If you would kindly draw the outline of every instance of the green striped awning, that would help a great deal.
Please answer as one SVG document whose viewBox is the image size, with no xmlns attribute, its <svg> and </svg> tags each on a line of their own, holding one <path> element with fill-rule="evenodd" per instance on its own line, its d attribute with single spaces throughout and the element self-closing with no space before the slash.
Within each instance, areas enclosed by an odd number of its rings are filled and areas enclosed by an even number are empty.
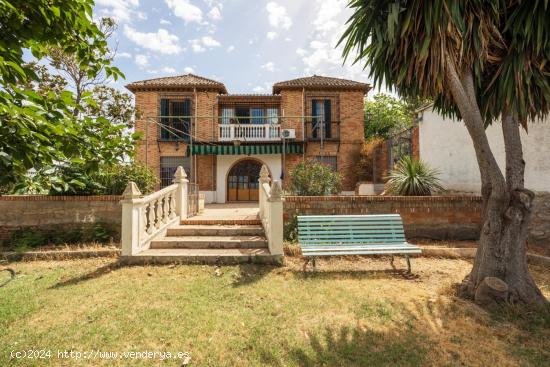
<svg viewBox="0 0 550 367">
<path fill-rule="evenodd" d="M 283 150 L 282 144 L 250 145 L 242 145 L 238 146 L 230 145 L 217 145 L 195 144 L 191 147 L 189 144 L 187 147 L 187 155 L 250 155 L 273 154 L 282 154 Z M 290 154 L 294 153 L 299 154 L 303 153 L 303 146 L 300 144 L 285 144 L 285 154 Z"/>
</svg>

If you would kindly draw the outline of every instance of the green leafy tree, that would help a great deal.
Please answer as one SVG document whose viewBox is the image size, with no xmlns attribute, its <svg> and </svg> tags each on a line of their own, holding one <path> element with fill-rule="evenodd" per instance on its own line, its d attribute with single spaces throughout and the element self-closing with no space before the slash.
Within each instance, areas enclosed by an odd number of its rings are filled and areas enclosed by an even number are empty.
<svg viewBox="0 0 550 367">
<path fill-rule="evenodd" d="M 387 139 L 393 134 L 411 127 L 413 122 L 413 115 L 409 113 L 407 103 L 389 95 L 380 93 L 374 96 L 372 101 L 366 100 L 364 109 L 365 111 L 365 134 L 366 140 L 377 138 Z"/>
<path fill-rule="evenodd" d="M 309 159 L 302 162 L 298 163 L 290 173 L 291 182 L 290 185 L 290 190 L 293 194 L 301 196 L 319 196 L 339 193 L 341 186 L 341 181 L 339 173 L 333 171 L 333 170 L 329 165 L 323 164 L 315 160 Z"/>
<path fill-rule="evenodd" d="M 533 305 L 541 305 L 547 302 L 529 272 L 526 259 L 526 240 L 532 209 L 533 193 L 524 187 L 524 162 L 519 128 L 527 126 L 527 121 L 548 115 L 550 103 L 550 8 L 547 1 L 498 0 L 494 1 L 472 0 L 466 1 L 444 0 L 428 2 L 417 0 L 352 0 L 349 5 L 354 11 L 340 42 L 344 42 L 344 57 L 354 56 L 356 61 L 369 68 L 375 84 L 385 83 L 407 98 L 428 98 L 434 100 L 435 107 L 444 114 L 462 118 L 472 141 L 479 167 L 482 184 L 483 210 L 483 222 L 478 249 L 472 270 L 462 283 L 461 294 L 482 301 L 487 277 L 498 277 L 508 285 L 507 300 Z M 504 173 L 499 167 L 489 143 L 485 129 L 488 124 L 498 122 L 502 127 L 506 156 Z"/>
<path fill-rule="evenodd" d="M 82 111 L 83 107 L 76 102 L 72 92 L 53 88 L 48 92 L 46 82 L 41 78 L 42 71 L 36 69 L 36 65 L 24 63 L 24 50 L 38 60 L 48 56 L 51 49 L 56 48 L 74 56 L 79 67 L 90 78 L 103 72 L 106 77 L 115 79 L 124 75 L 110 64 L 110 53 L 104 34 L 92 19 L 93 0 L 39 0 L 17 1 L 0 0 L 0 28 L 2 32 L 0 39 L 0 173 L 0 187 L 24 185 L 29 178 L 29 172 L 44 172 L 50 170 L 49 180 L 62 182 L 63 178 L 52 168 L 74 164 L 81 164 L 86 172 L 92 172 L 105 162 L 114 162 L 133 153 L 132 137 L 124 133 L 126 126 L 113 125 L 107 118 L 74 114 L 75 110 Z M 82 100 L 89 99 L 89 94 L 83 93 Z"/>
<path fill-rule="evenodd" d="M 437 191 L 443 191 L 443 188 L 438 177 L 439 173 L 437 170 L 431 169 L 424 161 L 416 160 L 409 156 L 405 156 L 397 163 L 388 176 L 388 180 L 386 183 L 386 192 L 393 195 L 414 196 L 428 196 Z"/>
</svg>

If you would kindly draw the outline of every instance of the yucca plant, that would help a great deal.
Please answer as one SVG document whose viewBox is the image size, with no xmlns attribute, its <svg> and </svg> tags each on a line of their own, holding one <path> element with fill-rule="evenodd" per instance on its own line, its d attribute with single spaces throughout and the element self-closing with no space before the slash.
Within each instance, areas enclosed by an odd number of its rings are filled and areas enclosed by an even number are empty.
<svg viewBox="0 0 550 367">
<path fill-rule="evenodd" d="M 413 196 L 429 196 L 434 192 L 443 190 L 438 177 L 439 171 L 431 168 L 423 161 L 414 159 L 409 156 L 404 156 L 396 165 L 389 175 L 386 185 L 386 191 L 390 194 L 394 195 Z"/>
</svg>

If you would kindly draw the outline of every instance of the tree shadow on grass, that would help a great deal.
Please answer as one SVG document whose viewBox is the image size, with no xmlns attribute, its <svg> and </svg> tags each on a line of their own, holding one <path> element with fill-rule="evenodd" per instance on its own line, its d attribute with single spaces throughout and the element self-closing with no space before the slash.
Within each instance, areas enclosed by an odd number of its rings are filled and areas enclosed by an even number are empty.
<svg viewBox="0 0 550 367">
<path fill-rule="evenodd" d="M 251 264 L 239 264 L 239 274 L 235 278 L 232 284 L 234 287 L 238 287 L 253 284 L 259 281 L 279 267 L 273 265 Z"/>
<path fill-rule="evenodd" d="M 410 330 L 404 329 L 401 333 L 376 331 L 357 327 L 352 328 L 346 327 L 334 328 L 326 327 L 323 333 L 316 334 L 309 336 L 309 346 L 303 348 L 299 347 L 291 347 L 289 353 L 291 359 L 300 366 L 317 366 L 321 365 L 332 366 L 418 366 L 424 365 L 425 351 L 425 344 L 421 342 L 420 336 Z"/>
<path fill-rule="evenodd" d="M 65 280 L 59 282 L 51 286 L 50 289 L 56 289 L 68 286 L 79 284 L 89 280 L 96 279 L 113 271 L 121 267 L 122 263 L 118 260 L 100 267 L 99 267 L 92 271 L 87 273 L 81 274 L 75 277 Z"/>
</svg>

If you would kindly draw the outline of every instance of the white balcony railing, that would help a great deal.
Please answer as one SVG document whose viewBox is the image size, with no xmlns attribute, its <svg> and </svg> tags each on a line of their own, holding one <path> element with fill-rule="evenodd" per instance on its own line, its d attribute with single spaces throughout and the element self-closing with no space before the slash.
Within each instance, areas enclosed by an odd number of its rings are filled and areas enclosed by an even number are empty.
<svg viewBox="0 0 550 367">
<path fill-rule="evenodd" d="M 219 141 L 233 141 L 237 140 L 244 141 L 280 141 L 281 125 L 277 124 L 219 124 L 218 132 L 219 134 Z"/>
</svg>

